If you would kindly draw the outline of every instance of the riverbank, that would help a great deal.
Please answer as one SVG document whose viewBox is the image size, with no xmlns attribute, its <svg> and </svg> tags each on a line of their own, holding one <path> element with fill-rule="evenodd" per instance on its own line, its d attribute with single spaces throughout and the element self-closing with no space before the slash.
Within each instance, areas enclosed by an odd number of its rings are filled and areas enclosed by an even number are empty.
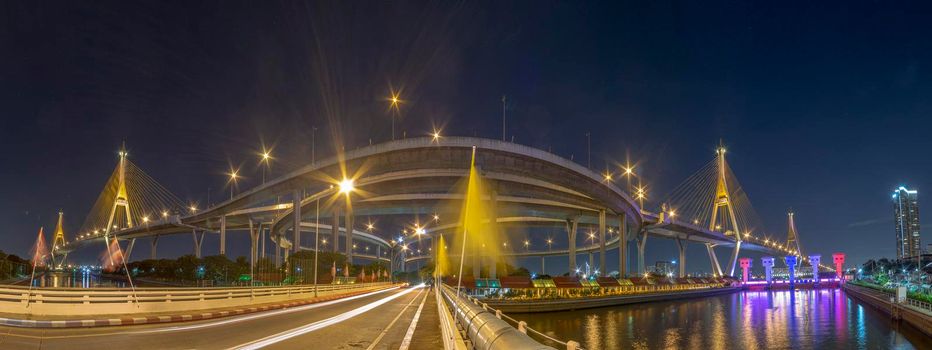
<svg viewBox="0 0 932 350">
<path fill-rule="evenodd" d="M 533 313 L 577 310 L 582 309 L 614 306 L 661 301 L 704 297 L 739 292 L 743 287 L 722 287 L 705 289 L 623 295 L 595 297 L 536 300 L 500 300 L 492 299 L 482 300 L 489 306 L 507 313 Z"/>
<path fill-rule="evenodd" d="M 886 314 L 891 316 L 895 320 L 904 322 L 914 327 L 928 336 L 932 336 L 932 312 L 927 311 L 911 305 L 894 303 L 890 294 L 869 288 L 855 285 L 849 283 L 844 285 L 844 289 L 846 293 L 854 298 L 882 311 Z"/>
</svg>

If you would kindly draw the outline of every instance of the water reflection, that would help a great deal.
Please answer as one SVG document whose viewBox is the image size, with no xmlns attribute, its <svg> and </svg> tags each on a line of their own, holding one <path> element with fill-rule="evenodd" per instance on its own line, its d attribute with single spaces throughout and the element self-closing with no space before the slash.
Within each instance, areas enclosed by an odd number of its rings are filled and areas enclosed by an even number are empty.
<svg viewBox="0 0 932 350">
<path fill-rule="evenodd" d="M 128 288 L 129 284 L 124 280 L 105 277 L 94 271 L 80 269 L 76 269 L 72 271 L 63 271 L 47 272 L 35 277 L 32 281 L 32 286 L 37 287 L 68 288 Z"/>
<path fill-rule="evenodd" d="M 751 291 L 705 298 L 543 314 L 515 314 L 517 319 L 526 320 L 530 327 L 541 330 L 556 338 L 577 340 L 587 349 L 806 349 L 846 348 L 865 349 L 932 349 L 932 340 L 907 325 L 895 326 L 885 315 L 848 297 L 840 289 L 773 291 Z"/>
</svg>

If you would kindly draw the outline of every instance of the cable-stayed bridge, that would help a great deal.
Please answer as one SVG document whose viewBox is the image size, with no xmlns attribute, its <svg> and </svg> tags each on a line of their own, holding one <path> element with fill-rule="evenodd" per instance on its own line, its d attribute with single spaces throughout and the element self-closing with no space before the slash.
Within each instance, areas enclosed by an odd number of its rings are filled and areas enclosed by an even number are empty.
<svg viewBox="0 0 932 350">
<path fill-rule="evenodd" d="M 419 239 L 433 244 L 433 238 L 454 233 L 463 196 L 457 189 L 467 174 L 473 146 L 477 151 L 477 163 L 490 190 L 485 198 L 493 209 L 490 228 L 505 233 L 543 227 L 566 232 L 566 248 L 552 249 L 552 237 L 530 237 L 524 245 L 502 250 L 508 256 L 570 255 L 569 273 L 577 271 L 576 255 L 586 252 L 600 257 L 589 265 L 606 266 L 605 250 L 620 249 L 618 270 L 628 274 L 628 245 L 635 245 L 638 274 L 645 272 L 644 254 L 649 236 L 672 239 L 680 249 L 679 274 L 685 275 L 685 247 L 691 242 L 706 247 L 715 275 L 732 275 L 741 250 L 754 250 L 774 254 L 790 253 L 789 244 L 778 244 L 764 234 L 760 219 L 725 158 L 725 147 L 718 147 L 715 158 L 679 185 L 653 210 L 641 207 L 642 188 L 636 194 L 605 176 L 559 156 L 538 149 L 502 141 L 464 137 L 424 138 L 401 140 L 365 147 L 313 163 L 243 192 L 207 209 L 183 202 L 129 160 L 125 151 L 121 151 L 119 161 L 79 232 L 55 251 L 61 257 L 73 250 L 115 240 L 125 243 L 125 255 L 131 255 L 136 239 L 149 239 L 152 259 L 156 257 L 159 238 L 170 235 L 190 235 L 194 254 L 201 256 L 205 234 L 219 234 L 219 254 L 225 254 L 228 232 L 247 232 L 253 262 L 271 246 L 278 261 L 289 252 L 317 248 L 345 253 L 351 262 L 355 259 L 392 259 L 402 270 L 407 262 L 432 258 L 434 245 L 418 252 L 408 244 Z M 417 220 L 401 232 L 383 232 L 370 225 L 382 217 L 413 217 Z M 716 248 L 728 250 L 728 260 L 719 260 Z M 580 237 L 579 232 L 589 232 L 589 238 Z M 356 218 L 367 218 L 367 225 Z"/>
</svg>

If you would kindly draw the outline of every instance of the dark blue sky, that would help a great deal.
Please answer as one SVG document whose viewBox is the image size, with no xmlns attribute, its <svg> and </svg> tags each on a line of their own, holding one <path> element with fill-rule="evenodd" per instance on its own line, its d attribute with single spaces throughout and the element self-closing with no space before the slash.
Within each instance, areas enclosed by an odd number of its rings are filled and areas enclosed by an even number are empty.
<svg viewBox="0 0 932 350">
<path fill-rule="evenodd" d="M 784 238 L 786 208 L 794 207 L 804 250 L 824 253 L 847 251 L 851 262 L 895 254 L 890 191 L 901 184 L 919 189 L 921 203 L 932 178 L 932 138 L 930 7 L 905 2 L 769 3 L 727 2 L 487 3 L 479 4 L 354 2 L 345 5 L 218 1 L 199 4 L 70 3 L 5 3 L 0 19 L 0 143 L 0 234 L 3 251 L 22 253 L 31 245 L 39 225 L 51 229 L 59 207 L 66 212 L 68 234 L 78 229 L 116 161 L 115 151 L 125 139 L 137 164 L 183 199 L 205 201 L 208 186 L 216 197 L 223 189 L 228 163 L 244 164 L 244 171 L 256 174 L 254 152 L 264 142 L 275 145 L 277 175 L 309 161 L 311 126 L 319 127 L 319 155 L 331 154 L 336 139 L 353 148 L 390 139 L 390 123 L 384 100 L 391 86 L 401 90 L 406 103 L 397 130 L 422 136 L 438 125 L 448 134 L 500 137 L 501 94 L 510 96 L 508 137 L 584 162 L 587 131 L 592 133 L 593 167 L 624 160 L 626 149 L 642 166 L 640 172 L 658 198 L 712 158 L 719 138 L 729 144 L 731 165 L 771 233 Z M 673 243 L 659 240 L 649 247 L 648 261 L 673 258 Z M 187 252 L 188 236 L 160 246 L 167 255 Z M 690 260 L 705 265 L 700 249 L 693 249 Z M 246 247 L 235 242 L 234 253 L 246 253 Z"/>
</svg>

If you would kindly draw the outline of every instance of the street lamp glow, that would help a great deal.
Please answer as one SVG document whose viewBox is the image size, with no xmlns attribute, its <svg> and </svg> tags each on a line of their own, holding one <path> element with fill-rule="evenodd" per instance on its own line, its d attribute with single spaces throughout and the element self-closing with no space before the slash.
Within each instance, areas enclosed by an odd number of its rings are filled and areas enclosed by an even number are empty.
<svg viewBox="0 0 932 350">
<path fill-rule="evenodd" d="M 371 223 L 370 222 L 367 226 L 367 230 L 372 231 L 374 229 L 374 225 Z"/>
<path fill-rule="evenodd" d="M 339 184 L 339 192 L 342 193 L 347 194 L 353 191 L 354 189 L 354 181 L 351 179 L 343 179 Z"/>
<path fill-rule="evenodd" d="M 167 211 L 163 211 L 162 213 L 162 217 L 166 217 L 168 216 L 168 212 Z"/>
<path fill-rule="evenodd" d="M 439 140 L 441 137 L 441 135 L 439 131 L 435 130 L 434 131 L 431 135 L 432 137 L 432 141 L 439 141 Z"/>
<path fill-rule="evenodd" d="M 415 233 L 418 235 L 422 235 L 426 233 L 426 230 L 424 228 L 420 227 L 416 227 L 415 229 Z"/>
</svg>

